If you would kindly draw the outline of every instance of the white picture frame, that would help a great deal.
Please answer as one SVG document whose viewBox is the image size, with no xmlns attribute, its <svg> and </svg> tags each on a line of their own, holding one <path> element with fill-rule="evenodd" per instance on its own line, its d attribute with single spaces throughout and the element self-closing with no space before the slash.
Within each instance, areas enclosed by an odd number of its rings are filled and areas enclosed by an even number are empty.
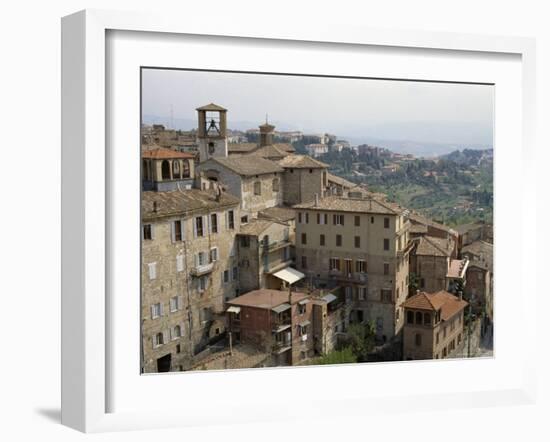
<svg viewBox="0 0 550 442">
<path fill-rule="evenodd" d="M 112 411 L 109 402 L 109 393 L 114 387 L 109 372 L 113 356 L 108 337 L 113 315 L 108 295 L 111 259 L 109 244 L 113 239 L 109 228 L 111 200 L 109 181 L 110 171 L 106 125 L 110 111 L 107 106 L 108 80 L 106 73 L 108 52 L 106 38 L 108 32 L 148 32 L 166 35 L 193 35 L 262 40 L 292 44 L 302 42 L 337 45 L 335 50 L 368 45 L 382 50 L 393 48 L 467 52 L 481 59 L 487 54 L 503 54 L 520 57 L 521 68 L 520 115 L 520 135 L 522 167 L 527 170 L 534 157 L 535 57 L 534 40 L 524 38 L 350 28 L 343 26 L 293 28 L 284 24 L 219 22 L 197 17 L 183 24 L 177 17 L 157 16 L 150 14 L 87 10 L 62 18 L 62 350 L 62 424 L 86 432 L 198 425 L 208 425 L 210 418 L 199 405 L 193 413 L 158 404 L 155 411 Z M 363 415 L 379 411 L 396 412 L 409 409 L 413 400 L 415 409 L 434 409 L 505 404 L 533 403 L 535 395 L 534 337 L 536 324 L 532 321 L 524 325 L 525 347 L 522 351 L 521 367 L 514 367 L 514 377 L 500 387 L 464 389 L 460 392 L 436 394 L 433 390 L 427 394 L 415 393 L 379 395 L 374 402 L 360 389 L 354 397 L 342 394 L 336 414 Z M 526 276 L 527 255 L 534 255 L 528 221 L 535 218 L 534 176 L 527 176 L 515 195 L 522 200 L 518 237 L 521 241 L 514 259 L 523 266 L 520 271 Z M 291 407 L 262 407 L 246 403 L 245 397 L 236 399 L 235 413 L 227 422 L 251 422 L 295 418 L 298 412 Z M 253 386 L 270 376 L 283 376 L 289 383 L 300 374 L 298 370 L 271 371 L 255 376 L 243 370 L 233 374 L 209 373 L 209 382 L 218 382 L 224 375 L 243 383 L 245 374 Z M 524 277 L 521 281 L 517 302 L 519 312 L 535 304 L 534 280 Z M 311 416 L 331 404 L 331 400 L 314 397 L 309 402 L 309 411 L 299 410 L 303 417 Z M 322 372 L 334 375 L 346 369 L 346 377 L 359 376 L 359 369 L 352 367 L 328 367 Z M 466 362 L 452 361 L 440 370 L 459 370 Z M 177 376 L 155 376 L 165 384 L 173 383 Z M 404 364 L 385 368 L 396 373 L 406 369 Z M 200 372 L 193 381 L 200 383 Z"/>
</svg>

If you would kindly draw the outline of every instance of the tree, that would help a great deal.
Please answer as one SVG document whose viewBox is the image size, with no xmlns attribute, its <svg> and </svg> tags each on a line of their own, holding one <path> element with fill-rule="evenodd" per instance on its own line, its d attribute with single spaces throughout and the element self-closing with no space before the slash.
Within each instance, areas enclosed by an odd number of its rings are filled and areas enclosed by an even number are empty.
<svg viewBox="0 0 550 442">
<path fill-rule="evenodd" d="M 409 275 L 409 294 L 411 295 L 415 294 L 418 289 L 419 291 L 420 285 L 420 276 L 413 272 L 412 271 Z"/>
<path fill-rule="evenodd" d="M 333 364 L 356 363 L 357 359 L 350 347 L 346 347 L 340 350 L 334 350 L 319 358 L 315 359 L 310 362 L 311 365 L 328 365 Z"/>
<path fill-rule="evenodd" d="M 351 324 L 348 329 L 347 336 L 347 342 L 358 362 L 366 362 L 368 359 L 368 355 L 373 349 L 375 345 L 375 328 L 372 322 L 365 324 Z"/>
</svg>

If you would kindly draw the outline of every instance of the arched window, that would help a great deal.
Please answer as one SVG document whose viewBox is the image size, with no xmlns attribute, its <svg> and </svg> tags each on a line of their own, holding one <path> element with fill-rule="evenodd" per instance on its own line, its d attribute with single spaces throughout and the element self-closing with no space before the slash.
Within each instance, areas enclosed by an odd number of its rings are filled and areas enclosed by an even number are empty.
<svg viewBox="0 0 550 442">
<path fill-rule="evenodd" d="M 278 178 L 274 178 L 272 182 L 272 189 L 274 192 L 278 192 L 279 190 L 279 180 Z"/>
<path fill-rule="evenodd" d="M 162 178 L 163 180 L 167 180 L 171 179 L 170 168 L 170 164 L 167 160 L 163 160 L 161 168 L 162 170 Z"/>
<path fill-rule="evenodd" d="M 430 325 L 431 323 L 431 314 L 429 313 L 424 313 L 424 325 Z"/>
<path fill-rule="evenodd" d="M 176 325 L 173 330 L 173 336 L 174 338 L 178 338 L 181 337 L 181 327 L 178 325 Z"/>
<path fill-rule="evenodd" d="M 414 312 L 412 311 L 407 311 L 407 324 L 414 324 Z"/>
<path fill-rule="evenodd" d="M 185 161 L 182 161 L 182 178 L 186 178 L 190 177 L 190 170 L 189 163 L 187 160 L 183 160 Z"/>
<path fill-rule="evenodd" d="M 172 164 L 173 174 L 173 178 L 175 179 L 179 179 L 180 177 L 180 165 L 178 160 L 174 160 Z"/>
<path fill-rule="evenodd" d="M 422 323 L 422 313 L 420 312 L 416 312 L 415 319 L 415 321 L 417 325 L 421 325 Z"/>
</svg>

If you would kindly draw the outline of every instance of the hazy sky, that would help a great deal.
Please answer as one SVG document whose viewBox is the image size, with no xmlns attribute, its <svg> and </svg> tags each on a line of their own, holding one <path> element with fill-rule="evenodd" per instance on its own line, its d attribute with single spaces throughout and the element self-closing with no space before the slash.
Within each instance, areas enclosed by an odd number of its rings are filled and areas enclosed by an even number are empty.
<svg viewBox="0 0 550 442">
<path fill-rule="evenodd" d="M 143 115 L 169 119 L 171 105 L 175 122 L 187 129 L 196 126 L 196 107 L 213 102 L 228 109 L 228 128 L 240 129 L 255 127 L 265 121 L 265 115 L 269 113 L 269 121 L 282 130 L 296 129 L 306 132 L 328 132 L 343 137 L 371 137 L 439 143 L 474 144 L 492 145 L 493 131 L 493 87 L 485 85 L 430 83 L 399 81 L 286 76 L 281 75 L 241 74 L 145 69 L 143 73 L 142 94 Z"/>
</svg>

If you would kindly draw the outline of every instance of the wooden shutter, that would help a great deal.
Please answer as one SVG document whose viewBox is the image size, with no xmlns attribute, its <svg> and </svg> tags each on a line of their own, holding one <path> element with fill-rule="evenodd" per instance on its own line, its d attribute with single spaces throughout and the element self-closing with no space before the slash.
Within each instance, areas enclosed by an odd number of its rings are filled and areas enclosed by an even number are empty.
<svg viewBox="0 0 550 442">
<path fill-rule="evenodd" d="M 180 221 L 181 235 L 181 239 L 182 241 L 185 240 L 185 220 L 182 218 Z"/>
<path fill-rule="evenodd" d="M 178 310 L 181 310 L 183 307 L 183 296 L 181 295 L 177 297 L 177 302 Z"/>
<path fill-rule="evenodd" d="M 196 218 L 192 218 L 193 226 L 194 238 L 197 238 L 197 227 Z"/>
<path fill-rule="evenodd" d="M 151 223 L 150 225 L 151 239 L 152 240 L 156 239 L 155 238 L 155 225 Z"/>
<path fill-rule="evenodd" d="M 155 315 L 154 314 L 154 305 L 151 305 L 150 309 L 151 311 L 151 319 L 154 319 Z"/>
</svg>

